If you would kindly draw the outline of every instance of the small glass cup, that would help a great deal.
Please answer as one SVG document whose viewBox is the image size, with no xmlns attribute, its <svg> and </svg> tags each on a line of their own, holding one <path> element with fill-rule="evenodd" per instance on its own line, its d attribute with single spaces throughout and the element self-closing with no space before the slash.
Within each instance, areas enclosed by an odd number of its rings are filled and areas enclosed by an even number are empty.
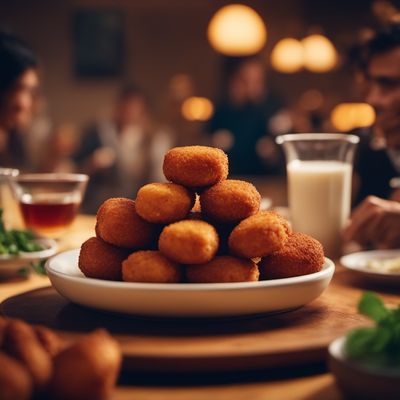
<svg viewBox="0 0 400 400">
<path fill-rule="evenodd" d="M 56 173 L 44 173 L 42 174 L 21 174 L 10 179 L 10 183 L 15 197 L 18 202 L 21 213 L 26 227 L 29 228 L 37 234 L 53 238 L 59 238 L 73 222 L 76 216 L 85 192 L 89 176 L 82 174 Z"/>
<path fill-rule="evenodd" d="M 282 145 L 286 156 L 288 181 L 288 193 L 291 222 L 294 230 L 308 234 L 319 240 L 324 247 L 325 253 L 328 257 L 334 258 L 340 255 L 342 243 L 341 238 L 341 232 L 345 225 L 350 214 L 351 206 L 351 190 L 352 168 L 355 147 L 359 140 L 357 136 L 346 134 L 329 134 L 318 133 L 314 134 L 293 134 L 278 136 L 276 142 Z"/>
</svg>

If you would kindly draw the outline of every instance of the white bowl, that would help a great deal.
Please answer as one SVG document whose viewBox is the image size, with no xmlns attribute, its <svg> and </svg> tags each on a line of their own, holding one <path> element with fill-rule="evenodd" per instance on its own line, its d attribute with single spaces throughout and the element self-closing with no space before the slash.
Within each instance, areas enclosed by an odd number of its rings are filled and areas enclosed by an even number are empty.
<svg viewBox="0 0 400 400">
<path fill-rule="evenodd" d="M 350 399 L 377 399 L 384 398 L 385 400 L 400 399 L 400 367 L 392 368 L 379 366 L 369 363 L 352 360 L 347 358 L 345 350 L 345 342 L 346 338 L 344 336 L 338 338 L 329 345 L 329 367 L 334 376 L 339 387 Z"/>
<path fill-rule="evenodd" d="M 335 266 L 333 262 L 326 258 L 323 269 L 317 273 L 290 278 L 256 282 L 201 284 L 160 284 L 108 281 L 89 278 L 85 277 L 78 268 L 79 249 L 58 254 L 46 263 L 47 273 L 54 288 L 63 296 L 73 302 L 82 305 L 101 310 L 141 316 L 174 317 L 226 317 L 256 314 L 281 312 L 301 307 L 315 299 L 326 289 L 333 275 Z"/>
<path fill-rule="evenodd" d="M 8 277 L 12 276 L 16 274 L 22 269 L 26 267 L 30 267 L 30 264 L 46 259 L 52 256 L 56 253 L 57 249 L 57 243 L 52 239 L 40 238 L 33 241 L 43 246 L 45 248 L 39 251 L 33 252 L 21 252 L 17 255 L 0 255 L 0 277 Z"/>
<path fill-rule="evenodd" d="M 361 277 L 377 283 L 396 285 L 400 285 L 400 273 L 396 273 L 386 272 L 369 269 L 367 266 L 368 261 L 390 259 L 400 257 L 400 249 L 396 249 L 394 250 L 378 250 L 358 252 L 349 254 L 340 258 L 340 263 L 346 268 L 352 271 Z"/>
</svg>

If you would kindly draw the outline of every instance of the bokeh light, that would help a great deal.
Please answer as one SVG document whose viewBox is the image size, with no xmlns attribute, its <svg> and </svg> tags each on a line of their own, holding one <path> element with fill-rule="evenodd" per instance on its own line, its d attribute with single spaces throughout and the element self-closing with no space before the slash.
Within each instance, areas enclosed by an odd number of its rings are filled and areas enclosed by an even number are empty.
<svg viewBox="0 0 400 400">
<path fill-rule="evenodd" d="M 183 117 L 187 120 L 192 121 L 204 121 L 208 120 L 212 116 L 214 108 L 212 103 L 209 99 L 202 97 L 190 97 L 184 101 L 181 109 Z"/>
<path fill-rule="evenodd" d="M 267 31 L 264 22 L 258 13 L 250 7 L 240 4 L 232 4 L 223 7 L 216 12 L 209 23 L 207 34 L 210 43 L 215 50 L 225 55 L 232 56 L 242 56 L 255 54 L 261 50 L 266 43 Z"/>
<path fill-rule="evenodd" d="M 274 68 L 278 71 L 285 73 L 294 73 L 298 71 L 303 67 L 304 61 L 304 52 L 303 47 L 301 42 L 293 38 L 284 38 L 277 43 L 273 49 L 271 55 L 271 63 Z"/>
<path fill-rule="evenodd" d="M 316 34 L 307 37 L 302 40 L 303 49 L 304 53 L 304 66 L 311 71 L 320 73 L 327 72 L 333 69 L 336 65 L 338 56 L 335 48 L 329 39 L 322 35 Z"/>
<path fill-rule="evenodd" d="M 334 127 L 338 130 L 344 132 L 349 131 L 356 128 L 368 127 L 372 125 L 375 121 L 375 117 L 376 117 L 374 109 L 368 104 L 364 103 L 341 103 L 334 107 L 331 113 L 331 121 Z"/>
</svg>

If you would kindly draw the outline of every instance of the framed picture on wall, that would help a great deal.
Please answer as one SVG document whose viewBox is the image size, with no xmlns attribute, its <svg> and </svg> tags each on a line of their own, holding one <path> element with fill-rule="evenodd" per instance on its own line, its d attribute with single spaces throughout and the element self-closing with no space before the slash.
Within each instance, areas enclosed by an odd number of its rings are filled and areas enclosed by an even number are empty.
<svg viewBox="0 0 400 400">
<path fill-rule="evenodd" d="M 99 10 L 93 9 L 82 9 L 76 11 L 73 15 L 73 43 L 75 74 L 79 77 L 111 77 L 120 75 L 122 71 L 123 61 L 123 16 L 121 11 L 117 10 L 103 9 Z"/>
</svg>

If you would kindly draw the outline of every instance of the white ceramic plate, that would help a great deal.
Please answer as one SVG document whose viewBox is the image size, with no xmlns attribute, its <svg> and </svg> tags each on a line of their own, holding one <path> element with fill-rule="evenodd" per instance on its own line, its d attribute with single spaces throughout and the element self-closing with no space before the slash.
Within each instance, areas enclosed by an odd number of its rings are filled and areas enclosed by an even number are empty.
<svg viewBox="0 0 400 400">
<path fill-rule="evenodd" d="M 353 271 L 363 277 L 378 283 L 393 284 L 400 285 L 400 273 L 391 273 L 372 270 L 367 267 L 367 262 L 373 260 L 393 259 L 400 257 L 400 248 L 395 250 L 377 250 L 354 253 L 341 257 L 340 262 L 344 267 Z"/>
<path fill-rule="evenodd" d="M 34 241 L 43 246 L 44 250 L 39 251 L 35 252 L 21 252 L 17 255 L 0 255 L 0 277 L 6 277 L 14 275 L 18 273 L 22 268 L 29 267 L 31 263 L 33 263 L 52 257 L 56 253 L 57 249 L 57 243 L 51 239 L 41 238 Z"/>
<path fill-rule="evenodd" d="M 321 295 L 328 285 L 334 272 L 335 265 L 331 260 L 326 259 L 323 269 L 319 272 L 298 277 L 267 281 L 235 283 L 207 284 L 163 284 L 118 282 L 93 279 L 85 277 L 78 268 L 79 249 L 58 254 L 46 263 L 47 273 L 53 286 L 62 296 L 75 303 L 101 310 L 141 316 L 176 317 L 205 317 L 238 316 L 285 311 L 303 306 Z"/>
</svg>

